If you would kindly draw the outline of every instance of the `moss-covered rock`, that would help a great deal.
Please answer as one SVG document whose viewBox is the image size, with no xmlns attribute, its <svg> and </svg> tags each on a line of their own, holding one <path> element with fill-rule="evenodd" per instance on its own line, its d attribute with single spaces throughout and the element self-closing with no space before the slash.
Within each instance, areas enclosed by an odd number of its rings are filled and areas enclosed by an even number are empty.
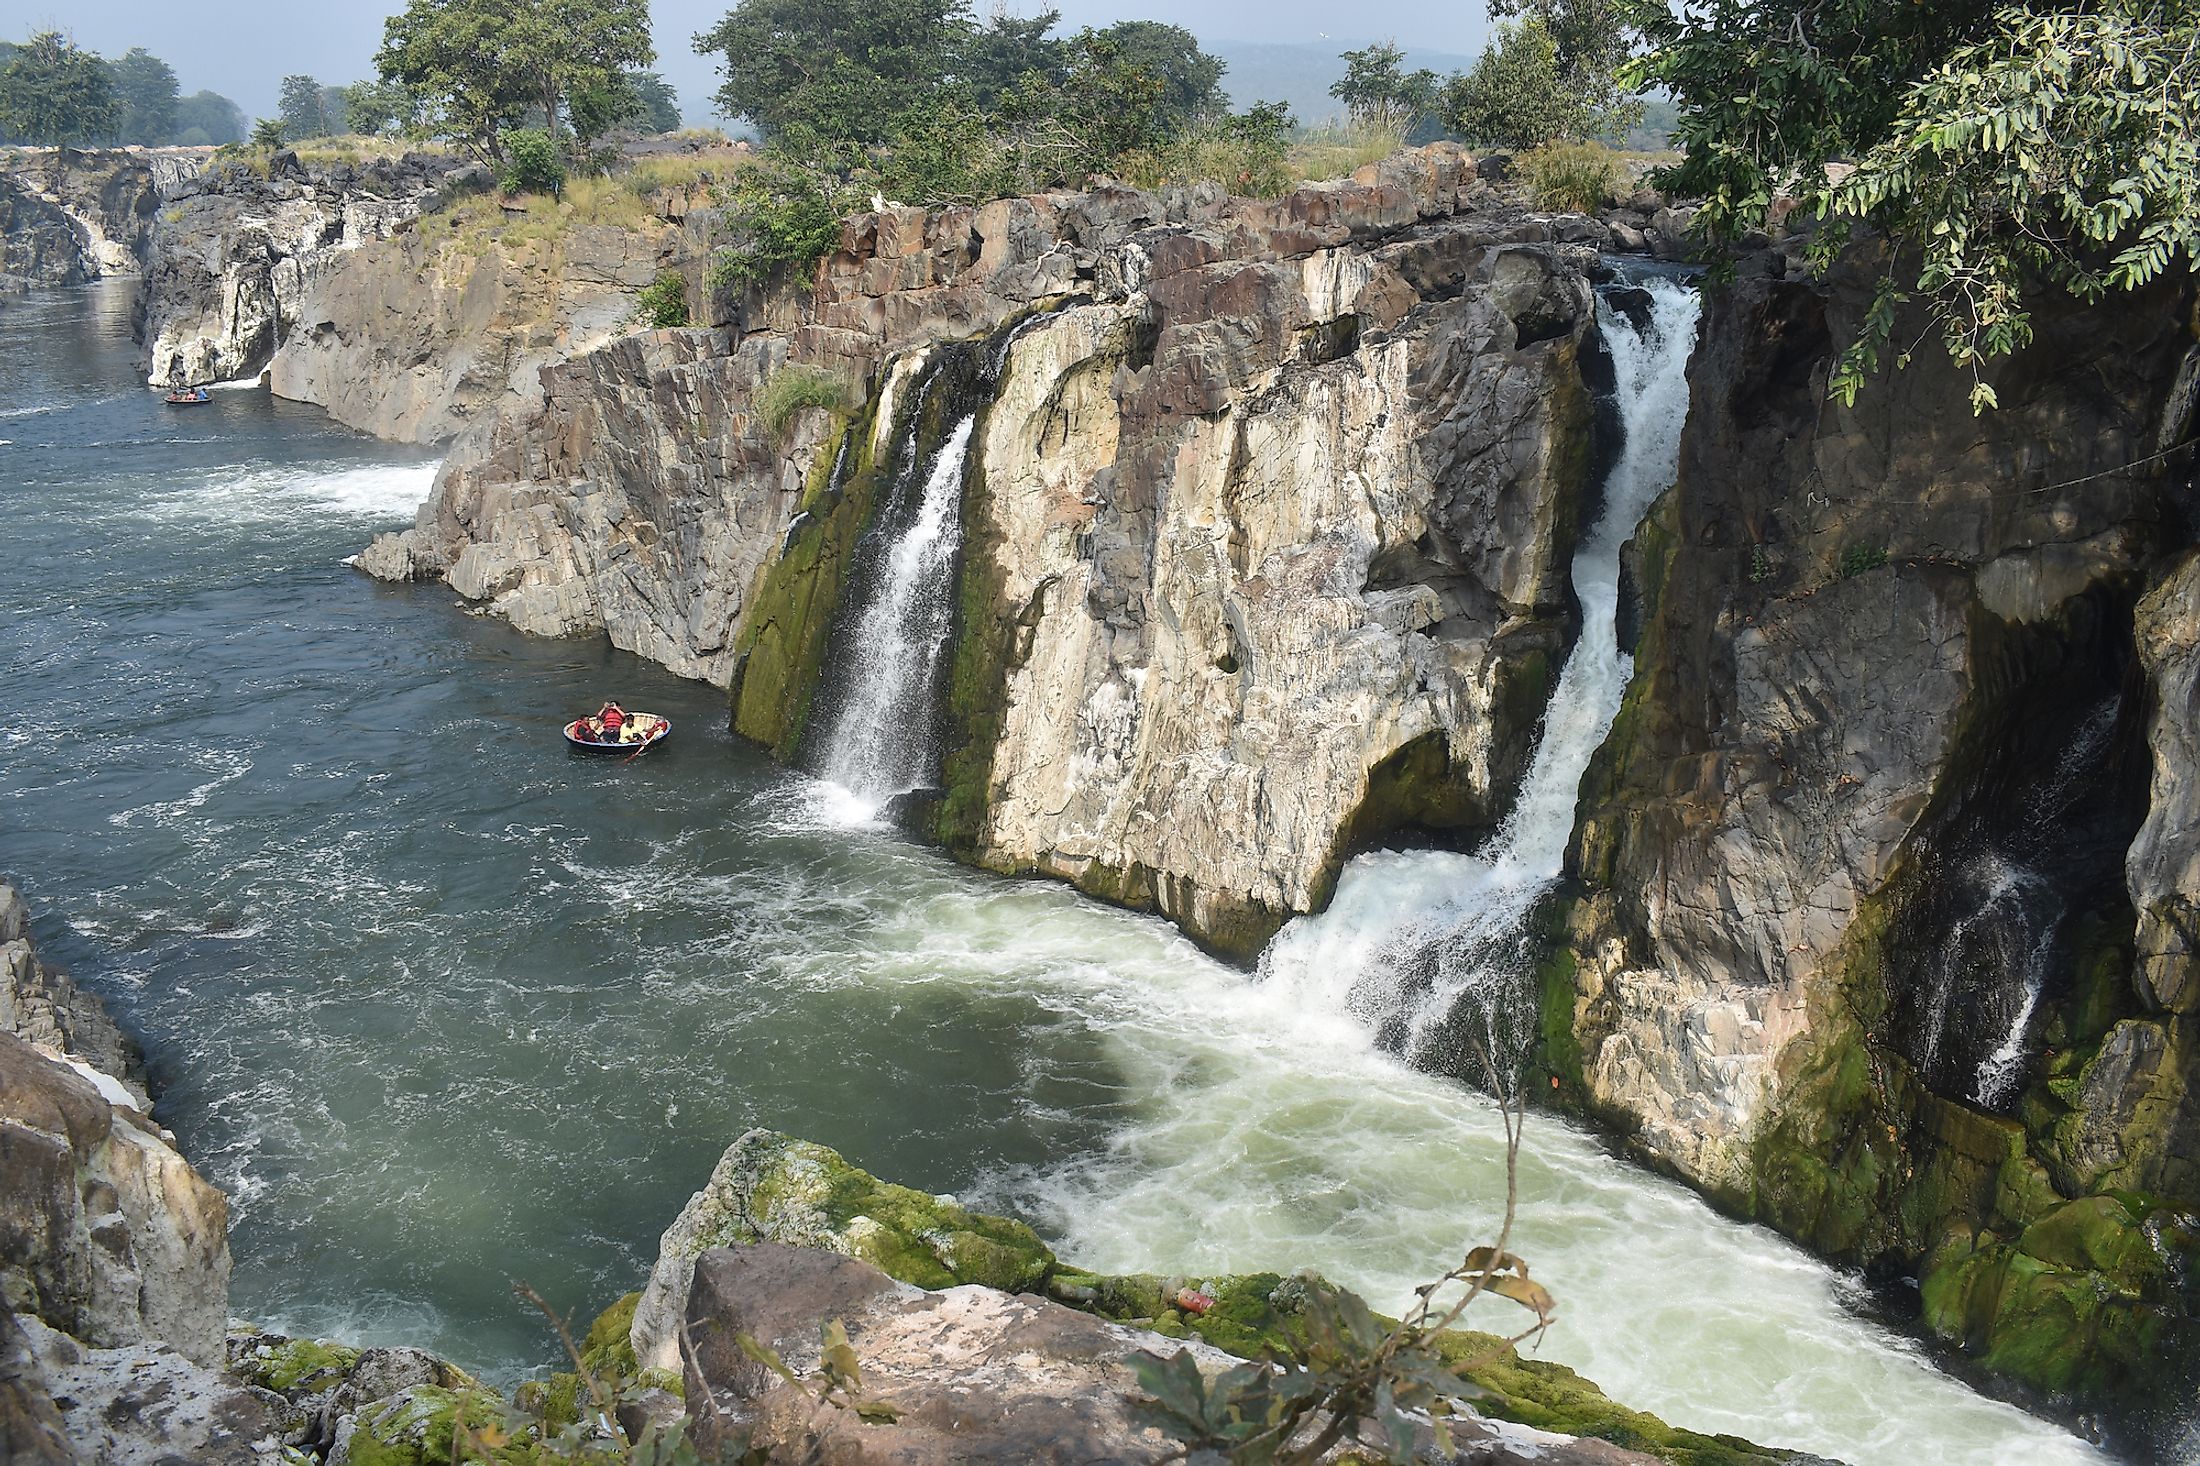
<svg viewBox="0 0 2200 1466">
<path fill-rule="evenodd" d="M 271 1346 L 266 1352 L 232 1352 L 231 1371 L 248 1383 L 286 1395 L 298 1390 L 313 1391 L 330 1388 L 342 1382 L 361 1358 L 361 1350 L 326 1340 L 292 1339 Z"/>
<path fill-rule="evenodd" d="M 826 1146 L 759 1129 L 742 1136 L 722 1159 L 709 1188 L 692 1203 L 691 1255 L 714 1246 L 765 1241 L 832 1251 L 862 1259 L 901 1281 L 929 1289 L 974 1283 L 1017 1293 L 1038 1287 L 1057 1264 L 1053 1253 L 1024 1222 L 972 1212 L 953 1200 L 879 1180 Z"/>
<path fill-rule="evenodd" d="M 461 1425 L 472 1435 L 487 1427 L 501 1429 L 505 1420 L 504 1401 L 493 1392 L 477 1389 L 450 1390 L 432 1386 L 418 1386 L 359 1410 L 346 1432 L 340 1433 L 331 1460 L 345 1466 L 441 1466 L 454 1460 L 454 1436 Z M 525 1443 L 509 1442 L 494 1451 L 494 1459 L 517 1466 L 529 1459 L 530 1451 Z"/>
</svg>

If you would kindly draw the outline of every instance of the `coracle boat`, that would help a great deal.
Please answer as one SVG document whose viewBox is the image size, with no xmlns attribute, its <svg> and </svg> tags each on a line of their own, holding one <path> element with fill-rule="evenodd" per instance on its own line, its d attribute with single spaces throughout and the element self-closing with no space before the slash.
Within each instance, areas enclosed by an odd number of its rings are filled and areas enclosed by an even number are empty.
<svg viewBox="0 0 2200 1466">
<path fill-rule="evenodd" d="M 194 390 L 172 391 L 164 397 L 165 404 L 173 406 L 201 405 L 211 401 L 210 394 L 204 388 Z"/>
<path fill-rule="evenodd" d="M 618 738 L 607 740 L 595 735 L 587 718 L 575 719 L 564 726 L 563 733 L 572 749 L 589 753 L 634 754 L 670 736 L 670 719 L 649 712 L 629 713 Z"/>
</svg>

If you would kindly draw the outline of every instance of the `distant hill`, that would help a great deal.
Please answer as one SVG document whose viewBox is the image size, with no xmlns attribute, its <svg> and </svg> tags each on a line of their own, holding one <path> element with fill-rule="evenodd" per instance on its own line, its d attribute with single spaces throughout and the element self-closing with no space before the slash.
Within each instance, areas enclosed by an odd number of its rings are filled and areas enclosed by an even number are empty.
<svg viewBox="0 0 2200 1466">
<path fill-rule="evenodd" d="M 1241 109 L 1257 101 L 1287 101 L 1300 124 L 1312 125 L 1345 110 L 1327 89 L 1345 73 L 1341 52 L 1371 43 L 1347 39 L 1291 44 L 1203 39 L 1201 47 L 1228 65 L 1222 82 L 1234 107 Z M 1408 49 L 1406 62 L 1410 68 L 1426 67 L 1443 75 L 1470 68 L 1476 58 L 1470 55 Z"/>
</svg>

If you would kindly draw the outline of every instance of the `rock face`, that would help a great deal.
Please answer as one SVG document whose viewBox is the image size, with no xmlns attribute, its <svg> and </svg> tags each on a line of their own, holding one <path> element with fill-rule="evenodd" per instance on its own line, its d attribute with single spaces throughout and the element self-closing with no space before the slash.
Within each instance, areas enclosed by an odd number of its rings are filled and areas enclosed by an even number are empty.
<svg viewBox="0 0 2200 1466">
<path fill-rule="evenodd" d="M 1827 402 L 1826 375 L 1863 312 L 1868 266 L 1810 284 L 1771 255 L 1709 297 L 1678 484 L 1646 522 L 1634 553 L 1649 588 L 1633 687 L 1585 787 L 1571 868 L 1580 883 L 1565 950 L 1546 968 L 1545 1025 L 1554 1070 L 1655 1162 L 1829 1253 L 1889 1270 L 1923 1269 L 1927 1322 L 1998 1367 L 2058 1396 L 2091 1400 L 2163 1390 L 2192 1310 L 2178 1280 L 2193 1242 L 2193 1128 L 2184 1104 L 2190 990 L 2191 587 L 2173 579 L 2133 609 L 2190 523 L 2190 466 L 2155 456 L 2190 432 L 2172 388 L 2196 357 L 2189 281 L 2090 311 L 2045 301 L 2035 347 L 1992 368 L 2001 410 L 1974 418 L 1963 381 L 1931 357 L 1871 384 L 1852 410 Z M 2153 748 L 2152 813 L 2142 749 Z"/>
<path fill-rule="evenodd" d="M 460 239 L 432 218 L 383 242 L 344 254 L 309 280 L 269 368 L 274 395 L 320 405 L 339 421 L 389 440 L 439 442 L 495 415 L 515 392 L 529 400 L 509 403 L 515 411 L 539 408 L 539 367 L 602 343 L 628 324 L 636 293 L 676 260 L 680 234 L 667 222 L 634 229 L 596 225 L 562 228 L 548 240 Z M 530 207 L 550 215 L 560 206 L 538 199 Z"/>
<path fill-rule="evenodd" d="M 1273 201 L 1113 190 L 857 217 L 811 285 L 754 304 L 742 329 L 634 336 L 543 371 L 544 405 L 510 412 L 456 449 L 416 529 L 370 548 L 360 565 L 387 578 L 439 578 L 529 631 L 593 632 L 683 673 L 730 686 L 738 729 L 793 758 L 814 746 L 819 691 L 829 704 L 840 593 L 888 480 L 940 440 L 933 343 L 994 337 L 966 484 L 945 758 L 929 820 L 959 853 L 998 869 L 1055 873 L 1109 898 L 1166 912 L 1214 947 L 1248 953 L 1288 914 L 1320 905 L 1351 846 L 1393 829 L 1475 830 L 1506 810 L 1569 628 L 1563 571 L 1589 470 L 1590 406 L 1580 355 L 1593 327 L 1586 246 L 1560 244 L 1554 222 L 1497 210 L 1471 159 L 1439 146 Z M 836 378 L 861 411 L 800 413 L 775 434 L 757 405 L 789 365 Z"/>
<path fill-rule="evenodd" d="M 160 210 L 147 247 L 139 335 L 147 350 L 149 385 L 171 388 L 252 376 L 265 369 L 280 344 L 300 325 L 300 307 L 312 287 L 366 241 L 385 238 L 444 197 L 443 189 L 485 182 L 478 167 L 437 155 L 409 154 L 403 159 L 308 170 L 286 151 L 276 154 L 266 177 L 232 165 L 177 185 Z"/>
<path fill-rule="evenodd" d="M 204 154 L 188 149 L 89 151 L 64 149 L 15 153 L 0 164 L 0 289 L 77 284 L 107 276 L 139 274 L 163 196 L 203 164 Z"/>
<path fill-rule="evenodd" d="M 0 1032 L 9 1032 L 53 1056 L 66 1056 L 99 1071 L 127 1090 L 137 1110 L 151 1112 L 136 1045 L 124 1036 L 95 997 L 82 991 L 66 974 L 41 964 L 30 940 L 27 908 L 15 887 L 0 882 Z"/>
</svg>

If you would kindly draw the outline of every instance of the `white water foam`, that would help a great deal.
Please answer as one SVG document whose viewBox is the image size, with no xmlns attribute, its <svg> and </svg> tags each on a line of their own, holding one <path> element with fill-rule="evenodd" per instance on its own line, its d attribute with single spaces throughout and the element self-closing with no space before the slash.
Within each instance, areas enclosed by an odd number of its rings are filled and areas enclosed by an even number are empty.
<svg viewBox="0 0 2200 1466">
<path fill-rule="evenodd" d="M 1617 403 L 1625 434 L 1622 452 L 1606 482 L 1603 513 L 1578 546 L 1572 569 L 1583 627 L 1547 710 L 1542 736 L 1514 812 L 1483 852 L 1473 856 L 1423 852 L 1364 855 L 1346 868 L 1330 908 L 1320 916 L 1291 923 L 1271 945 L 1261 964 L 1264 978 L 1306 1008 L 1351 1013 L 1374 1031 L 1404 1024 L 1410 1045 L 1425 1041 L 1466 993 L 1505 976 L 1490 969 L 1499 948 L 1518 937 L 1530 910 L 1560 873 L 1582 775 L 1612 722 L 1632 670 L 1632 659 L 1617 646 L 1615 622 L 1620 547 L 1658 494 L 1672 483 L 1688 400 L 1686 366 L 1694 341 L 1699 302 L 1693 291 L 1671 281 L 1652 280 L 1649 327 L 1641 329 L 1600 301 L 1599 311 L 1614 360 Z"/>
<path fill-rule="evenodd" d="M 440 463 L 428 461 L 407 464 L 259 466 L 241 475 L 210 477 L 151 495 L 144 509 L 155 517 L 234 522 L 288 522 L 302 511 L 351 519 L 389 521 L 411 518 L 432 488 Z"/>
<path fill-rule="evenodd" d="M 933 757 L 929 721 L 934 673 L 950 633 L 953 603 L 952 568 L 961 542 L 960 506 L 965 463 L 975 418 L 967 415 L 951 430 L 927 477 L 914 521 L 888 551 L 878 589 L 858 620 L 847 697 L 825 743 L 825 777 L 847 797 L 834 799 L 829 814 L 848 822 L 872 820 L 892 797 L 919 787 Z"/>
</svg>

